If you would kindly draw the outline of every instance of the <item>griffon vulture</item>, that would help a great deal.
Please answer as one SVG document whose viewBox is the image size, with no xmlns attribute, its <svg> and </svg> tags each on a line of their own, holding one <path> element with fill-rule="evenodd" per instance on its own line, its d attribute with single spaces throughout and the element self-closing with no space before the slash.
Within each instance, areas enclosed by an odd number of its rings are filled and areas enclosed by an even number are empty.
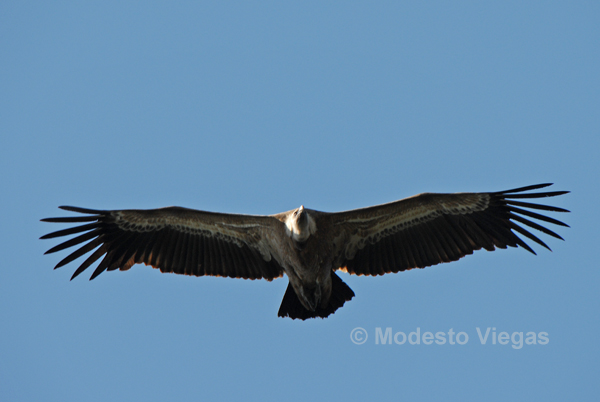
<svg viewBox="0 0 600 402">
<path fill-rule="evenodd" d="M 548 249 L 547 244 L 518 224 L 527 226 L 562 240 L 558 234 L 527 218 L 532 218 L 557 225 L 569 226 L 559 221 L 531 210 L 569 212 L 561 208 L 519 201 L 525 199 L 558 196 L 569 192 L 561 191 L 530 193 L 525 192 L 546 187 L 551 184 L 539 184 L 500 192 L 439 194 L 425 193 L 390 203 L 345 212 L 327 213 L 301 207 L 290 211 L 268 216 L 256 216 L 207 212 L 177 207 L 147 210 L 98 210 L 61 206 L 63 210 L 86 214 L 79 216 L 41 219 L 46 222 L 71 223 L 89 222 L 82 225 L 53 232 L 41 237 L 46 239 L 75 234 L 79 235 L 50 249 L 46 253 L 53 253 L 77 245 L 83 245 L 58 263 L 55 268 L 63 266 L 89 252 L 94 251 L 76 270 L 71 279 L 75 278 L 97 260 L 104 257 L 91 275 L 91 280 L 106 270 L 127 270 L 137 263 L 143 263 L 166 272 L 196 276 L 210 275 L 235 278 L 272 280 L 286 274 L 290 280 L 277 315 L 301 319 L 329 316 L 355 295 L 334 271 L 341 270 L 351 274 L 375 276 L 454 261 L 483 248 L 492 252 L 495 248 L 520 247 L 536 254 L 517 234 L 524 236 Z"/>
</svg>

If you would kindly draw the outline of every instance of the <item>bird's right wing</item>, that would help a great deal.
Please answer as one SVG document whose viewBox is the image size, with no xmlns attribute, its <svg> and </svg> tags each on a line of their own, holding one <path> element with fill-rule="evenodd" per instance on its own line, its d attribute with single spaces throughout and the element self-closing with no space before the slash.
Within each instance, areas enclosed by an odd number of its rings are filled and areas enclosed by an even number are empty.
<svg viewBox="0 0 600 402">
<path fill-rule="evenodd" d="M 45 253 L 51 253 L 75 246 L 83 245 L 58 263 L 56 269 L 96 249 L 76 270 L 71 279 L 78 275 L 99 259 L 104 256 L 90 278 L 94 278 L 105 270 L 126 270 L 136 263 L 144 263 L 165 272 L 198 276 L 208 275 L 250 279 L 272 279 L 282 276 L 283 270 L 273 257 L 271 237 L 285 230 L 283 223 L 273 217 L 214 213 L 177 207 L 146 210 L 96 210 L 73 207 L 59 207 L 64 210 L 87 214 L 80 216 L 41 219 L 46 222 L 70 223 L 89 222 L 85 224 L 47 234 L 42 239 L 52 238 L 83 233 L 50 249 Z"/>
</svg>

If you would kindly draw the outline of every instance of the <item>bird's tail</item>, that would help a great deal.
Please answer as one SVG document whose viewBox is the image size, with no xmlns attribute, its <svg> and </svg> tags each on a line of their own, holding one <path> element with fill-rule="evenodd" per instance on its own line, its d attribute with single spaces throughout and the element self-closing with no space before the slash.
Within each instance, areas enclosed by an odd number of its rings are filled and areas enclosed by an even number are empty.
<svg viewBox="0 0 600 402">
<path fill-rule="evenodd" d="M 319 305 L 314 311 L 307 310 L 301 303 L 290 282 L 289 283 L 282 301 L 278 314 L 281 318 L 288 316 L 293 319 L 299 319 L 304 320 L 308 318 L 314 318 L 318 317 L 325 318 L 332 314 L 339 308 L 343 306 L 345 302 L 351 300 L 355 295 L 348 285 L 343 282 L 335 272 L 331 272 L 332 286 L 332 293 L 327 307 L 323 308 Z"/>
</svg>

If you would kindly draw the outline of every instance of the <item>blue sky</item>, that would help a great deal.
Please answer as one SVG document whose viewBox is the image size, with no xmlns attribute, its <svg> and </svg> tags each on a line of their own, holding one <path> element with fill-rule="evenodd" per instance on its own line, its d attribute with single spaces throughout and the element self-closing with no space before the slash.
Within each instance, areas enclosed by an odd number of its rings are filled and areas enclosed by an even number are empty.
<svg viewBox="0 0 600 402">
<path fill-rule="evenodd" d="M 461 399 L 592 400 L 598 395 L 599 321 L 598 224 L 600 124 L 600 7 L 594 2 L 428 2 L 265 2 L 251 4 L 247 2 L 4 2 L 0 6 L 0 155 L 3 221 L 0 279 L 0 399 L 61 401 L 242 399 L 291 400 Z M 56 206 L 71 205 L 101 209 L 154 208 L 172 205 L 231 213 L 272 214 L 300 206 L 331 212 L 382 203 L 424 192 L 493 191 L 551 181 L 556 189 L 573 191 L 551 202 L 573 213 L 551 215 L 571 225 L 557 230 L 567 241 L 544 238 L 554 252 L 534 246 L 538 257 L 519 249 L 477 253 L 454 263 L 375 278 L 340 275 L 357 296 L 328 319 L 300 322 L 276 317 L 288 278 L 268 282 L 166 275 L 144 266 L 104 274 L 90 282 L 87 273 L 70 282 L 75 265 L 52 270 L 63 255 L 42 255 L 57 242 L 37 239 L 60 225 L 39 222 L 40 218 L 63 215 Z M 382 345 L 375 342 L 376 327 L 396 332 L 464 332 L 470 337 L 466 345 Z M 498 332 L 547 332 L 547 345 L 481 345 L 476 330 L 492 327 Z M 350 332 L 363 327 L 370 336 L 362 346 L 351 343 Z"/>
</svg>

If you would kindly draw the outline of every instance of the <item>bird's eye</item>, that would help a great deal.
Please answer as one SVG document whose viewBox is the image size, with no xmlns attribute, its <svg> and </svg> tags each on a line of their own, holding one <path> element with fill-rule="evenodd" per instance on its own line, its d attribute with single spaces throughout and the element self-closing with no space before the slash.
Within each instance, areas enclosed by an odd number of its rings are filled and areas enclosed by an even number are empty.
<svg viewBox="0 0 600 402">
<path fill-rule="evenodd" d="M 297 210 L 295 211 L 294 211 L 293 215 L 296 216 L 298 212 Z"/>
</svg>

